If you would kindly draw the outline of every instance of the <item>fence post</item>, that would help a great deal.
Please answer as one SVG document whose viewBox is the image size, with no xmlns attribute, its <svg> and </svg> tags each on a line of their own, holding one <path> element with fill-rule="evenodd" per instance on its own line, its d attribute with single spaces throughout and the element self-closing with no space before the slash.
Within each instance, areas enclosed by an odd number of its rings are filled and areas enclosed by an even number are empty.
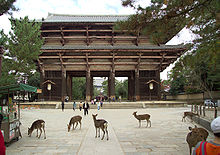
<svg viewBox="0 0 220 155">
<path fill-rule="evenodd" d="M 199 108 L 200 115 L 202 115 L 202 105 L 200 105 Z"/>
<path fill-rule="evenodd" d="M 203 115 L 205 118 L 205 106 L 203 106 Z"/>
<path fill-rule="evenodd" d="M 196 105 L 194 105 L 194 111 L 196 114 Z"/>
<path fill-rule="evenodd" d="M 215 105 L 214 106 L 214 118 L 217 118 L 217 109 Z"/>
</svg>

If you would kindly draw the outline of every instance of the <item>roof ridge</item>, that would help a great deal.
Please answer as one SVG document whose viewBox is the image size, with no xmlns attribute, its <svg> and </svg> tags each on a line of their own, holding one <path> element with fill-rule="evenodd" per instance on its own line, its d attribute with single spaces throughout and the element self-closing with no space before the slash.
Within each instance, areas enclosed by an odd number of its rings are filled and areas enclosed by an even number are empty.
<svg viewBox="0 0 220 155">
<path fill-rule="evenodd" d="M 63 14 L 49 13 L 48 11 L 48 16 L 70 16 L 74 17 L 72 16 L 79 17 L 87 17 L 85 16 L 90 17 L 95 17 L 93 16 L 100 17 L 108 17 L 106 16 L 112 17 L 114 16 L 119 17 L 123 17 L 121 16 L 125 17 L 129 16 L 132 14 L 128 15 L 122 15 L 124 14 L 118 15 L 108 14 L 104 15 L 92 14 L 94 15 L 90 14 L 83 14 L 85 15 L 81 14 Z"/>
</svg>

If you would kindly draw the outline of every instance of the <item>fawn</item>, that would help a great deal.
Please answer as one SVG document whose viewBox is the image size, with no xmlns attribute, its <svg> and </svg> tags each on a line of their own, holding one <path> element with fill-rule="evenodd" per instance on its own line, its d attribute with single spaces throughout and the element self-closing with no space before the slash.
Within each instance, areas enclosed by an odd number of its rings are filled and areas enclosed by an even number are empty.
<svg viewBox="0 0 220 155">
<path fill-rule="evenodd" d="M 44 132 L 44 139 L 46 139 L 45 128 L 45 121 L 43 120 L 37 120 L 33 122 L 30 128 L 28 128 L 28 134 L 31 138 L 31 135 L 33 131 L 33 130 L 37 129 L 37 136 L 36 137 L 41 138 L 40 137 L 42 133 L 42 128 Z M 38 136 L 38 128 L 40 130 L 40 134 L 39 137 Z"/>
<path fill-rule="evenodd" d="M 145 127 L 148 127 L 148 122 L 150 124 L 150 128 L 151 126 L 150 115 L 148 114 L 137 115 L 137 112 L 134 112 L 133 114 L 135 118 L 139 120 L 139 127 L 141 127 L 141 120 L 146 120 L 147 122 L 147 126 Z"/>
<path fill-rule="evenodd" d="M 99 129 L 99 138 L 100 136 L 100 128 L 101 128 L 103 132 L 103 136 L 101 140 L 103 140 L 104 139 L 105 131 L 107 135 L 107 141 L 109 139 L 108 134 L 107 125 L 108 127 L 108 122 L 106 120 L 102 119 L 96 119 L 96 118 L 98 114 L 94 115 L 92 114 L 94 122 L 94 123 L 96 130 L 96 134 L 95 138 L 97 138 L 97 129 Z"/>
<path fill-rule="evenodd" d="M 184 112 L 184 117 L 183 115 L 182 121 L 183 123 L 183 120 L 186 121 L 185 118 L 185 117 L 189 116 L 191 119 L 191 121 L 193 116 L 198 116 L 199 118 L 199 115 L 195 113 L 191 112 Z"/>
<path fill-rule="evenodd" d="M 69 133 L 71 126 L 73 126 L 72 129 L 73 131 L 77 126 L 79 122 L 80 124 L 80 130 L 81 128 L 81 123 L 82 117 L 78 115 L 77 116 L 73 116 L 70 120 L 69 124 L 67 124 L 68 130 Z M 74 128 L 74 124 L 76 123 L 76 125 Z"/>
<path fill-rule="evenodd" d="M 207 130 L 203 128 L 197 128 L 196 124 L 195 127 L 196 128 L 189 127 L 189 130 L 192 131 L 188 133 L 186 139 L 187 142 L 189 147 L 190 153 L 190 155 L 191 155 L 192 149 L 192 147 L 195 147 L 198 142 L 202 141 L 206 141 L 207 138 L 209 134 Z"/>
</svg>

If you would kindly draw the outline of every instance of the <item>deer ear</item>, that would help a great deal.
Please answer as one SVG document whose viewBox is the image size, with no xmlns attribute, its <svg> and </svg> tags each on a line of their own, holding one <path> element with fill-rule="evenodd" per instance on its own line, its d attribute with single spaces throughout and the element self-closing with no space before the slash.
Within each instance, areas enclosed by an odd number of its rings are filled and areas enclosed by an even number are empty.
<svg viewBox="0 0 220 155">
<path fill-rule="evenodd" d="M 190 132 L 192 129 L 192 127 L 189 127 Z"/>
</svg>

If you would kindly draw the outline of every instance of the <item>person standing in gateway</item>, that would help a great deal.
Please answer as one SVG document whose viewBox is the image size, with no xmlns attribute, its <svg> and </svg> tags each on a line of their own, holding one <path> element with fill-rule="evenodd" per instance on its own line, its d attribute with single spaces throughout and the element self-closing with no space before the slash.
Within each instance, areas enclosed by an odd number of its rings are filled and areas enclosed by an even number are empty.
<svg viewBox="0 0 220 155">
<path fill-rule="evenodd" d="M 88 116 L 88 113 L 89 105 L 87 101 L 85 101 L 83 105 L 84 113 L 85 116 L 87 114 Z"/>
<path fill-rule="evenodd" d="M 62 111 L 64 111 L 64 96 L 62 99 L 61 107 L 62 105 Z"/>
</svg>

